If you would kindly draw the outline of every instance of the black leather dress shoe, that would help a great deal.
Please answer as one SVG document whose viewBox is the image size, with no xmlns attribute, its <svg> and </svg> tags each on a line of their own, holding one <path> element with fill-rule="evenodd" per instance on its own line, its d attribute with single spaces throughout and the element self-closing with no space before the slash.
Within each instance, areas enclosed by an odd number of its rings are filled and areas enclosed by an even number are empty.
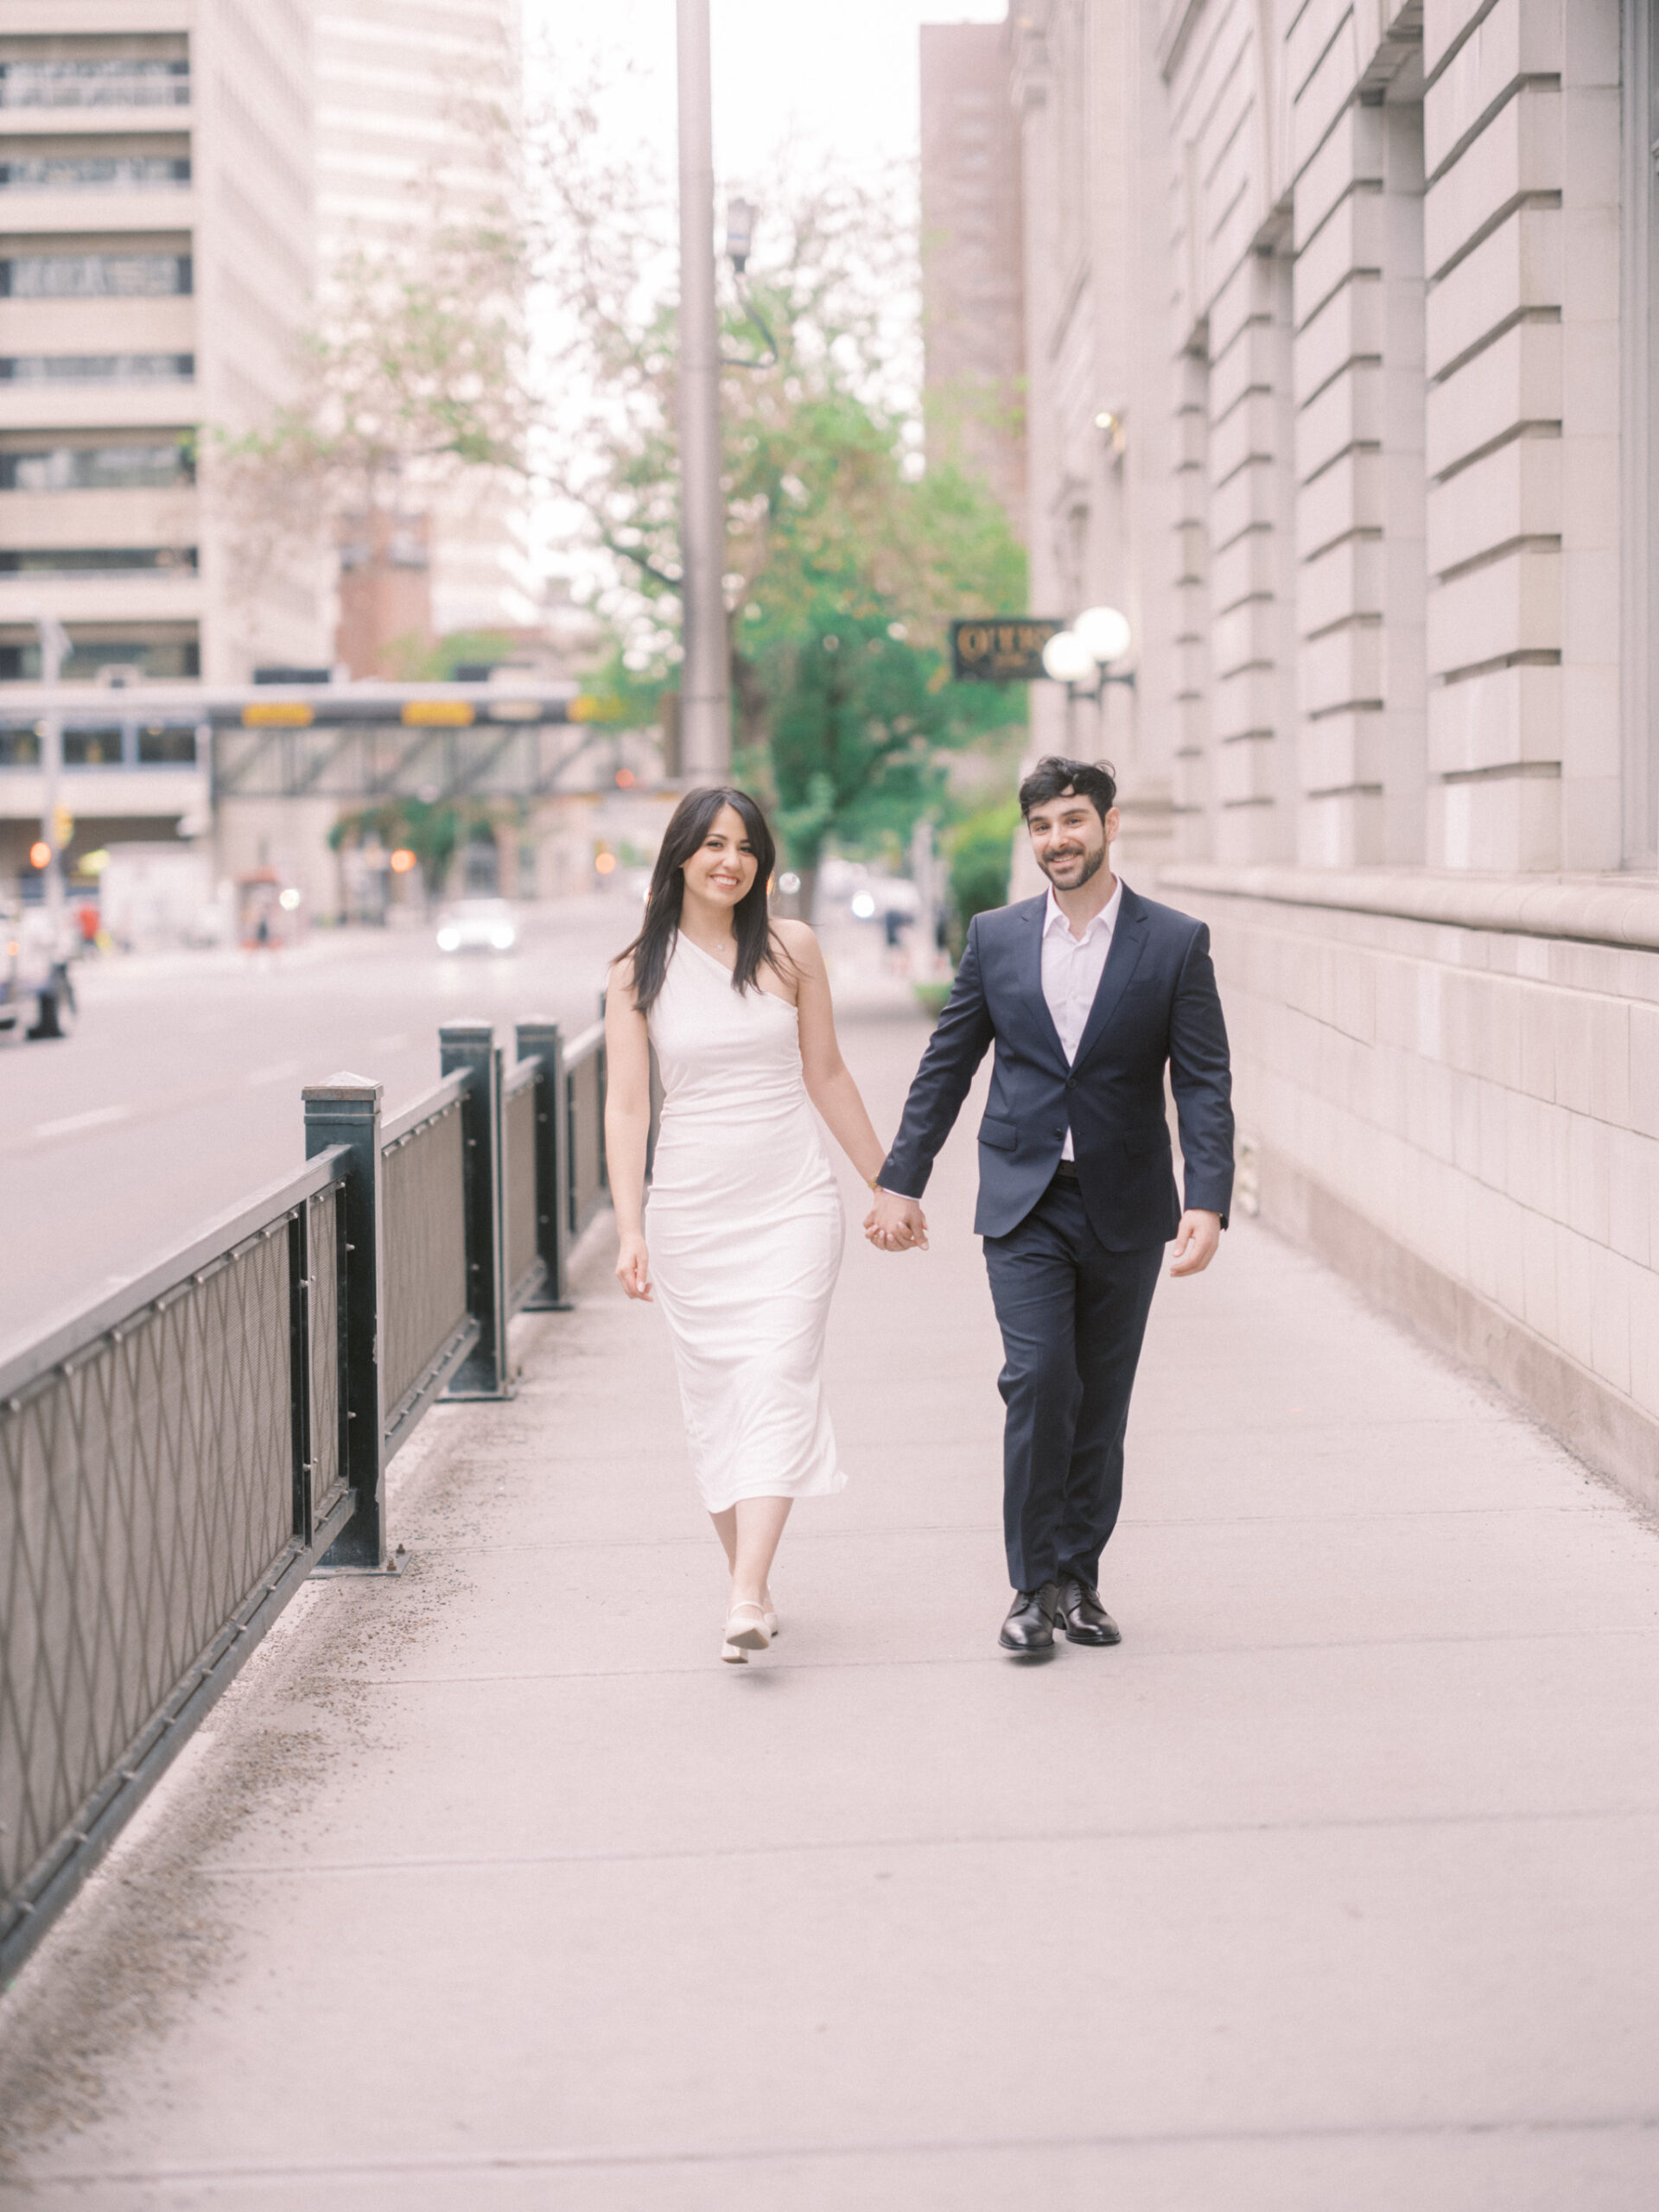
<svg viewBox="0 0 1659 2212">
<path fill-rule="evenodd" d="M 1058 1585 L 1050 1580 L 1032 1592 L 1017 1592 L 999 1637 L 999 1643 L 1005 1649 L 1020 1656 L 1052 1650 L 1054 1625 L 1059 1595 Z"/>
<path fill-rule="evenodd" d="M 1101 1605 L 1097 1589 L 1075 1576 L 1063 1578 L 1058 1586 L 1058 1611 L 1065 1636 L 1071 1643 L 1095 1645 L 1112 1645 L 1121 1642 L 1121 1634 L 1116 1623 Z"/>
</svg>

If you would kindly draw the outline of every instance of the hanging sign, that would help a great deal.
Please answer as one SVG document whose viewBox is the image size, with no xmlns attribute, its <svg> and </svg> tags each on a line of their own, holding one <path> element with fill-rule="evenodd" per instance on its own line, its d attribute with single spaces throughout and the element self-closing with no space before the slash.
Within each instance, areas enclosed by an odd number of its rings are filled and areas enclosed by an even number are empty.
<svg viewBox="0 0 1659 2212">
<path fill-rule="evenodd" d="M 1063 620 L 1038 618 L 976 618 L 955 620 L 950 625 L 953 672 L 956 679 L 1007 683 L 1045 679 L 1042 650 L 1049 639 L 1067 626 Z"/>
</svg>

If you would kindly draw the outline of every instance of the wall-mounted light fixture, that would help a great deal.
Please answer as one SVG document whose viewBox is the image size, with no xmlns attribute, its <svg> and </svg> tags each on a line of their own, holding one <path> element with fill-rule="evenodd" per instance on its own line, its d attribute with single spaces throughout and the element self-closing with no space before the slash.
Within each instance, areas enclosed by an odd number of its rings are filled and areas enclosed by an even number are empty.
<svg viewBox="0 0 1659 2212">
<path fill-rule="evenodd" d="M 1110 410 L 1102 410 L 1096 414 L 1093 419 L 1095 428 L 1109 443 L 1115 456 L 1121 456 L 1126 449 L 1127 434 L 1125 420 L 1122 413 Z"/>
</svg>

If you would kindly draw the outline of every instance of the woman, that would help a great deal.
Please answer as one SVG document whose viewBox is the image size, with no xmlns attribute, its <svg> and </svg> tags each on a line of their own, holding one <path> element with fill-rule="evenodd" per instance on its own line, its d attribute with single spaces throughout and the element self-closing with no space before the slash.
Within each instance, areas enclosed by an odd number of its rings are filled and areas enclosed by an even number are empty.
<svg viewBox="0 0 1659 2212">
<path fill-rule="evenodd" d="M 836 1044 L 827 970 L 810 928 L 767 913 L 775 845 L 756 801 L 734 788 L 690 791 L 672 816 L 653 873 L 643 930 L 613 969 L 607 1002 L 608 1170 L 620 1239 L 616 1274 L 631 1299 L 659 1297 L 674 1343 L 689 1447 L 699 1486 L 729 1563 L 731 1586 L 721 1657 L 740 1664 L 778 1632 L 768 1575 L 793 1500 L 843 1488 L 820 1370 L 829 1306 L 844 1237 L 841 1204 L 811 1106 L 871 1188 L 885 1155 Z M 652 1172 L 649 1255 L 642 1216 L 650 1103 L 649 1046 L 654 1046 L 665 1096 Z"/>
</svg>

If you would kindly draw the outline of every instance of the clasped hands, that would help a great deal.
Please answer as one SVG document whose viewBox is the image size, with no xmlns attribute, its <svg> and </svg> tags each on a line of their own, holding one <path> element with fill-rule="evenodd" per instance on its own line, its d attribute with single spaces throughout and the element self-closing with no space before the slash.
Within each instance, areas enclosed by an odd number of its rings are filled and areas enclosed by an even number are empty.
<svg viewBox="0 0 1659 2212">
<path fill-rule="evenodd" d="M 882 1250 L 895 1252 L 912 1249 L 928 1249 L 925 1219 L 919 1202 L 877 1188 L 871 1210 L 862 1224 L 868 1240 Z"/>
</svg>

